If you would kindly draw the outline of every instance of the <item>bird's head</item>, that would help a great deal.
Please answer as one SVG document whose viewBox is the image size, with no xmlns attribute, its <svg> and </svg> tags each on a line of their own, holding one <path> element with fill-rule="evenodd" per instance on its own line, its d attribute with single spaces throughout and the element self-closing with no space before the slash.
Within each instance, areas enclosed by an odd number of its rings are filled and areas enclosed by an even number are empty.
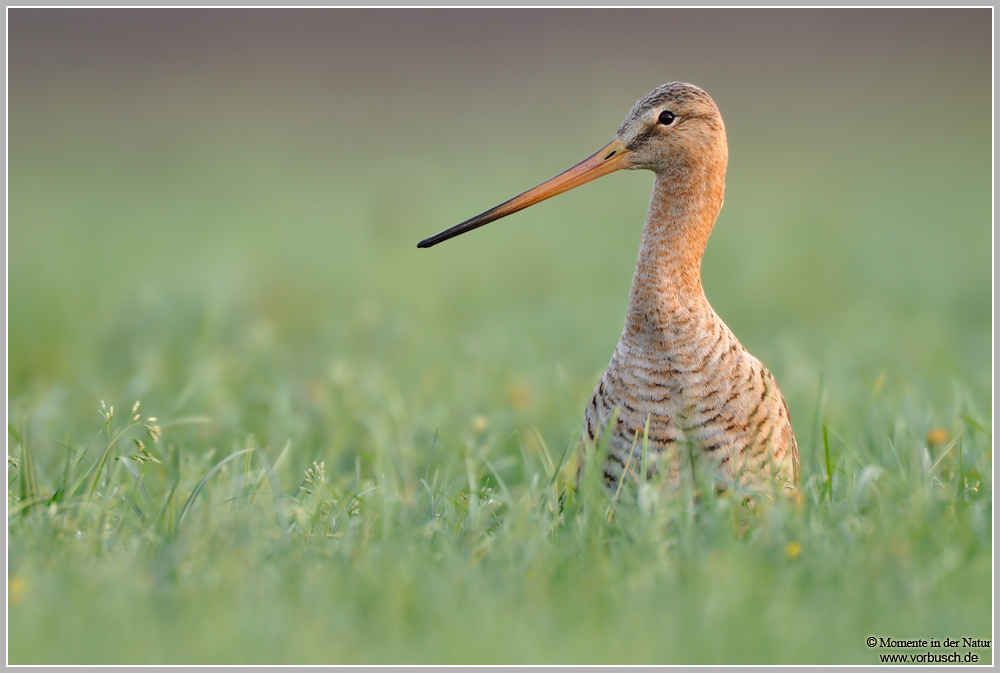
<svg viewBox="0 0 1000 673">
<path fill-rule="evenodd" d="M 725 162 L 727 154 L 724 125 L 719 111 L 711 97 L 700 88 L 687 83 L 671 82 L 658 87 L 637 102 L 623 122 L 612 145 L 620 145 L 628 168 L 648 169 L 658 172 L 670 172 L 708 162 L 712 163 Z"/>
<path fill-rule="evenodd" d="M 659 86 L 637 102 L 625 119 L 613 140 L 584 161 L 530 190 L 472 218 L 419 243 L 417 247 L 426 248 L 489 223 L 605 175 L 623 169 L 646 169 L 669 174 L 698 172 L 700 168 L 724 172 L 727 154 L 724 127 L 719 111 L 707 93 L 692 84 L 673 82 Z"/>
</svg>

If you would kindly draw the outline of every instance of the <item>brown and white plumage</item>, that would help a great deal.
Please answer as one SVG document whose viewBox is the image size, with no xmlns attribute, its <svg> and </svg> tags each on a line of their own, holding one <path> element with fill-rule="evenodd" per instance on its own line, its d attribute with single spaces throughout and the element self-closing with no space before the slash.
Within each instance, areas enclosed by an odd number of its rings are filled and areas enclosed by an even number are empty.
<svg viewBox="0 0 1000 673">
<path fill-rule="evenodd" d="M 419 244 L 424 248 L 470 230 L 613 171 L 624 168 L 652 170 L 657 175 L 643 233 L 622 336 L 585 412 L 586 439 L 607 442 L 610 451 L 603 472 L 609 487 L 621 482 L 626 469 L 633 477 L 639 473 L 645 443 L 648 467 L 665 471 L 669 482 L 678 483 L 686 459 L 710 466 L 719 489 L 754 489 L 775 484 L 791 488 L 798 481 L 798 451 L 785 402 L 773 377 L 756 358 L 748 353 L 709 305 L 701 286 L 700 267 L 705 245 L 722 204 L 728 154 L 723 119 L 709 95 L 694 85 L 674 82 L 660 86 L 635 104 L 612 142 L 576 166 L 529 191 Z"/>
</svg>

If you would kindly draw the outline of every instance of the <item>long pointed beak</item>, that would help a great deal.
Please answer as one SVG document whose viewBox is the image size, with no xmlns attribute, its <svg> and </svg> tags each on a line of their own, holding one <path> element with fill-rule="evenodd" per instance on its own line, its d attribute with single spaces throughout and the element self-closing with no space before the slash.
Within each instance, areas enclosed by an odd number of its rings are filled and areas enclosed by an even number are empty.
<svg viewBox="0 0 1000 673">
<path fill-rule="evenodd" d="M 629 157 L 633 150 L 628 150 L 620 140 L 616 139 L 588 158 L 569 169 L 532 189 L 470 219 L 418 243 L 418 248 L 428 248 L 444 241 L 477 228 L 615 171 L 632 165 Z"/>
</svg>

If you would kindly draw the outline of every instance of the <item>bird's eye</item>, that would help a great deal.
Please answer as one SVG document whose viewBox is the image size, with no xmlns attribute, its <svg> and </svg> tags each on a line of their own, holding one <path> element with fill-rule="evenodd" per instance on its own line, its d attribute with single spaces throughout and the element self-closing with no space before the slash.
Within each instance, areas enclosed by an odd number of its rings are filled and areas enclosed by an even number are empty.
<svg viewBox="0 0 1000 673">
<path fill-rule="evenodd" d="M 671 124 L 676 119 L 676 115 L 672 112 L 668 110 L 663 110 L 660 114 L 658 118 L 658 123 L 667 126 Z"/>
</svg>

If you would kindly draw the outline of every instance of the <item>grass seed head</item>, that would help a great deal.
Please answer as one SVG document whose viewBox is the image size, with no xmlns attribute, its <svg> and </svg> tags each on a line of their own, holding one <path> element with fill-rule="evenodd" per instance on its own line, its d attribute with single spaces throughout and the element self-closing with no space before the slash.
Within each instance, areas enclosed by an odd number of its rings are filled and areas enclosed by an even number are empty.
<svg viewBox="0 0 1000 673">
<path fill-rule="evenodd" d="M 162 436 L 162 430 L 160 426 L 156 425 L 147 425 L 147 433 L 151 440 L 155 443 L 159 443 L 159 441 Z"/>
</svg>

